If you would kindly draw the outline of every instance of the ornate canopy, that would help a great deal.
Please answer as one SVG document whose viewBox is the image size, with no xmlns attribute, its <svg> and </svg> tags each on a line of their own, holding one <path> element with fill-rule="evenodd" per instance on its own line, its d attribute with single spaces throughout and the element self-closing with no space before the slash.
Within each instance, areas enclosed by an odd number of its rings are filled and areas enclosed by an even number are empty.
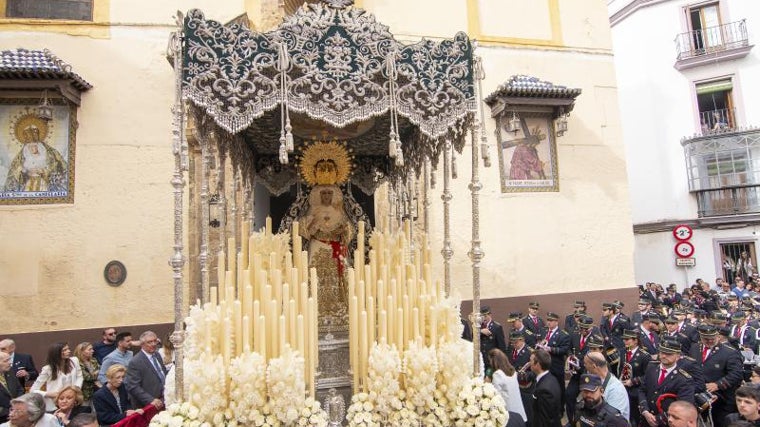
<svg viewBox="0 0 760 427">
<path fill-rule="evenodd" d="M 184 19 L 183 33 L 184 39 L 181 82 L 183 97 L 193 104 L 196 117 L 204 116 L 228 145 L 240 145 L 229 149 L 233 157 L 250 165 L 248 172 L 257 176 L 274 194 L 284 191 L 298 179 L 289 152 L 314 139 L 337 139 L 345 142 L 352 151 L 356 164 L 352 181 L 368 194 L 385 178 L 404 175 L 408 169 L 418 173 L 426 157 L 436 163 L 445 140 L 450 139 L 457 150 L 462 151 L 465 132 L 477 111 L 473 69 L 473 46 L 465 33 L 459 33 L 451 39 L 404 44 L 394 39 L 388 28 L 366 12 L 334 0 L 327 4 L 306 4 L 271 32 L 257 33 L 238 23 L 225 24 L 205 19 L 200 10 L 191 10 Z"/>
</svg>

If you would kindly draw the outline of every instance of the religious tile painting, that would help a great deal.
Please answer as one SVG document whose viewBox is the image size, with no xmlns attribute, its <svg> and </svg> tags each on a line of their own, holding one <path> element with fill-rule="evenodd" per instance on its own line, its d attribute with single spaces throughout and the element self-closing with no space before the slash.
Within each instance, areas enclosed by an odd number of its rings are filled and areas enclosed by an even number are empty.
<svg viewBox="0 0 760 427">
<path fill-rule="evenodd" d="M 0 204 L 46 204 L 73 203 L 74 177 L 75 108 L 67 105 L 52 105 L 52 119 L 46 120 L 39 116 L 38 100 L 32 103 L 24 103 L 30 101 L 11 99 L 0 99 L 0 129 L 3 134 L 0 140 Z"/>
<path fill-rule="evenodd" d="M 513 132 L 508 130 L 508 122 L 512 117 L 510 113 L 499 116 L 497 131 L 501 185 L 502 193 L 517 192 L 536 192 L 559 191 L 556 144 L 551 117 L 547 115 L 530 117 L 519 116 L 519 129 Z"/>
</svg>

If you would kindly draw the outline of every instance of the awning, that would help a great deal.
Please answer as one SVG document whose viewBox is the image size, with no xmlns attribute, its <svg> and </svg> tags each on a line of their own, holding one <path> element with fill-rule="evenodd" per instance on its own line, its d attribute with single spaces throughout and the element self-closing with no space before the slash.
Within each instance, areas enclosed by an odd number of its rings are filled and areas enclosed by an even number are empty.
<svg viewBox="0 0 760 427">
<path fill-rule="evenodd" d="M 705 83 L 697 84 L 696 87 L 696 93 L 700 95 L 705 94 L 718 92 L 731 90 L 733 86 L 731 78 L 730 79 L 722 80 Z"/>
</svg>

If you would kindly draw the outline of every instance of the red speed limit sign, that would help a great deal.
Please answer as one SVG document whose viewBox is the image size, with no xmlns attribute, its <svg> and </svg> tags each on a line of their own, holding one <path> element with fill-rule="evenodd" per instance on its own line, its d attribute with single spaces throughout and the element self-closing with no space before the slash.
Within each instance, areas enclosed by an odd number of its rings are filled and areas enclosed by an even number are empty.
<svg viewBox="0 0 760 427">
<path fill-rule="evenodd" d="M 677 256 L 681 258 L 687 258 L 691 257 L 694 253 L 694 247 L 690 242 L 683 241 L 676 244 L 674 249 Z"/>
<path fill-rule="evenodd" d="M 690 240 L 693 235 L 693 229 L 687 225 L 683 224 L 674 227 L 672 233 L 675 238 L 680 241 L 686 241 Z"/>
</svg>

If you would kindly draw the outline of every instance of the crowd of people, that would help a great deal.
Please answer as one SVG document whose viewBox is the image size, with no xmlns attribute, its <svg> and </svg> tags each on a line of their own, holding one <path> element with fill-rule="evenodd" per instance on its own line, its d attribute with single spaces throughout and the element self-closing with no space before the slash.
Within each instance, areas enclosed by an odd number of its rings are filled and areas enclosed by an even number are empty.
<svg viewBox="0 0 760 427">
<path fill-rule="evenodd" d="M 153 331 L 144 331 L 135 342 L 130 332 L 118 332 L 113 328 L 105 328 L 101 341 L 79 343 L 72 351 L 68 343 L 58 342 L 49 346 L 44 366 L 38 371 L 31 355 L 17 352 L 15 342 L 11 339 L 0 340 L 0 427 L 96 427 L 100 426 L 131 427 L 147 426 L 152 416 L 164 407 L 164 386 L 167 374 L 173 365 L 173 355 L 169 343 L 161 348 L 159 339 Z M 138 346 L 139 350 L 132 352 L 133 346 Z"/>
<path fill-rule="evenodd" d="M 692 286 L 680 292 L 674 283 L 666 287 L 651 282 L 641 286 L 637 309 L 628 316 L 624 311 L 625 304 L 620 301 L 604 302 L 601 307 L 601 315 L 596 322 L 583 301 L 574 301 L 572 313 L 564 317 L 564 328 L 559 328 L 560 315 L 551 312 L 540 313 L 540 303 L 530 302 L 525 315 L 520 312 L 509 313 L 506 321 L 509 331 L 495 321 L 489 307 L 483 306 L 480 342 L 486 376 L 503 396 L 510 412 L 509 426 L 554 427 L 573 426 L 634 426 L 651 427 L 712 426 L 719 427 L 760 426 L 760 356 L 760 295 L 740 277 L 735 277 L 732 283 L 717 278 L 715 287 L 700 279 Z"/>
</svg>

